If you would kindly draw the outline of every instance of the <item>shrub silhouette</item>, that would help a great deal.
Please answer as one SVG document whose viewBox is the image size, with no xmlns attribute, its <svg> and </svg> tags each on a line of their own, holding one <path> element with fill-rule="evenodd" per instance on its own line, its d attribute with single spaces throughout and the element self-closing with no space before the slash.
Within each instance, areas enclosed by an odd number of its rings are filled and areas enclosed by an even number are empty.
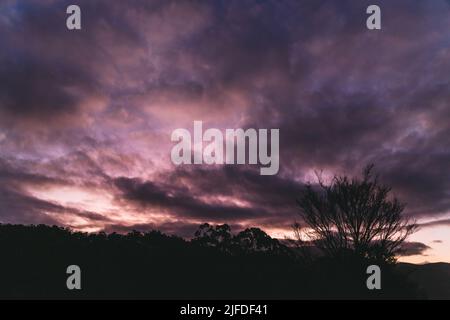
<svg viewBox="0 0 450 320">
<path fill-rule="evenodd" d="M 319 188 L 315 189 L 309 184 L 297 201 L 300 208 L 300 214 L 309 231 L 308 235 L 315 245 L 327 256 L 334 258 L 345 257 L 352 255 L 376 261 L 389 263 L 395 261 L 395 257 L 405 239 L 418 227 L 402 214 L 405 206 L 396 199 L 389 196 L 390 188 L 380 184 L 377 178 L 372 175 L 373 164 L 364 169 L 362 179 L 350 179 L 345 176 L 335 176 L 329 185 L 324 184 L 319 176 Z M 299 234 L 297 230 L 297 238 Z"/>
</svg>

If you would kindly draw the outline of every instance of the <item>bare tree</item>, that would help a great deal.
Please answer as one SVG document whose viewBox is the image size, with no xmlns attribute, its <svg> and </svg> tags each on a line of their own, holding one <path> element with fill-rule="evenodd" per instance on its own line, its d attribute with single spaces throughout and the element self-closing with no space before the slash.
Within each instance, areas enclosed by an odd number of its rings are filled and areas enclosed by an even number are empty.
<svg viewBox="0 0 450 320">
<path fill-rule="evenodd" d="M 392 262 L 406 238 L 417 229 L 417 225 L 402 214 L 405 206 L 396 198 L 389 195 L 391 189 L 379 183 L 378 178 L 372 174 L 373 165 L 369 165 L 364 169 L 362 179 L 355 178 L 351 179 L 345 176 L 335 176 L 327 186 L 319 176 L 318 188 L 308 185 L 297 202 L 300 207 L 300 214 L 309 230 L 308 235 L 318 248 L 328 255 L 334 257 L 347 253 L 355 254 L 362 257 Z"/>
</svg>

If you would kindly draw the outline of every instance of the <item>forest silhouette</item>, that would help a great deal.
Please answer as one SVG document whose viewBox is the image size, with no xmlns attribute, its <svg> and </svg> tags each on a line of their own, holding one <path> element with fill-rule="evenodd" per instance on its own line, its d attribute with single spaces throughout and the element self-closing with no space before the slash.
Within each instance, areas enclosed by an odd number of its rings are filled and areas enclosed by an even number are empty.
<svg viewBox="0 0 450 320">
<path fill-rule="evenodd" d="M 300 210 L 301 223 L 294 223 L 294 239 L 273 239 L 260 228 L 248 228 L 234 235 L 228 225 L 201 224 L 191 240 L 164 234 L 159 231 L 140 232 L 134 231 L 127 234 L 83 233 L 56 226 L 0 225 L 0 299 L 30 298 L 97 299 L 103 298 L 174 299 L 398 299 L 423 298 L 416 285 L 408 280 L 406 275 L 398 271 L 395 258 L 403 242 L 416 226 L 402 215 L 404 205 L 389 196 L 389 188 L 379 184 L 378 179 L 372 175 L 372 167 L 367 167 L 362 178 L 335 177 L 328 185 L 322 181 L 316 186 L 307 186 L 297 200 Z M 66 286 L 66 270 L 69 265 L 78 265 L 82 271 L 82 290 L 68 290 Z M 368 290 L 366 268 L 374 263 L 381 268 L 382 290 Z"/>
</svg>

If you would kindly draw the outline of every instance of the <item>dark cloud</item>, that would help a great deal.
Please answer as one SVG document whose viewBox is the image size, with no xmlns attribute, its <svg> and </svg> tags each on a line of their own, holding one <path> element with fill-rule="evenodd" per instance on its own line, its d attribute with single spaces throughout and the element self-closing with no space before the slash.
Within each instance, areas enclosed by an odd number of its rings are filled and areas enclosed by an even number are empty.
<svg viewBox="0 0 450 320">
<path fill-rule="evenodd" d="M 406 242 L 402 245 L 400 255 L 403 256 L 422 255 L 426 255 L 424 254 L 426 250 L 430 249 L 430 247 L 422 243 L 418 242 Z"/>
<path fill-rule="evenodd" d="M 200 220 L 231 222 L 246 221 L 272 227 L 288 227 L 297 218 L 295 200 L 302 189 L 302 185 L 290 180 L 275 176 L 269 178 L 260 176 L 258 171 L 241 169 L 231 166 L 226 166 L 213 170 L 206 169 L 178 170 L 168 175 L 164 175 L 164 180 L 158 181 L 143 181 L 139 179 L 119 178 L 115 180 L 115 185 L 120 190 L 119 198 L 124 198 L 144 206 L 157 207 L 164 212 L 168 212 L 180 218 L 187 217 Z"/>
<path fill-rule="evenodd" d="M 93 222 L 109 222 L 108 218 L 99 214 L 61 205 L 50 201 L 42 200 L 27 193 L 26 191 L 7 186 L 0 186 L 0 202 L 2 205 L 0 212 L 0 219 L 1 223 L 21 224 L 40 224 L 59 225 L 63 224 L 62 219 L 58 219 L 58 215 L 68 214 L 74 216 L 86 219 Z"/>
<path fill-rule="evenodd" d="M 2 84 L 0 87 L 0 106 L 2 111 L 17 118 L 26 119 L 31 118 L 46 121 L 55 117 L 66 116 L 71 116 L 77 113 L 79 105 L 83 100 L 83 95 L 88 95 L 95 85 L 89 74 L 84 74 L 82 70 L 78 70 L 78 66 L 64 65 L 59 65 L 53 61 L 44 62 L 40 57 L 38 61 L 33 57 L 28 57 L 20 58 L 15 56 L 12 61 L 5 60 L 1 60 L 0 81 Z"/>
<path fill-rule="evenodd" d="M 421 223 L 418 225 L 422 228 L 426 227 L 443 226 L 450 226 L 450 219 L 440 219 L 442 220 L 437 220 L 429 222 Z"/>
<path fill-rule="evenodd" d="M 0 186 L 0 202 L 1 206 L 0 213 L 0 223 L 33 224 L 41 224 L 60 225 L 62 220 L 58 219 L 58 215 L 68 214 L 95 222 L 109 222 L 108 218 L 100 214 L 62 205 L 55 202 L 43 200 L 34 196 L 28 191 L 26 187 L 39 185 L 41 187 L 56 185 L 69 185 L 71 183 L 60 178 L 55 178 L 36 173 L 23 171 L 26 169 L 15 166 L 5 161 L 0 159 L 0 179 L 2 183 Z"/>
<path fill-rule="evenodd" d="M 0 3 L 0 165 L 2 221 L 55 223 L 45 212 L 69 213 L 88 221 L 84 224 L 118 230 L 158 228 L 153 224 L 111 221 L 99 214 L 35 198 L 27 187 L 65 185 L 107 191 L 125 211 L 130 204 L 142 210 L 142 217 L 150 217 L 145 208 L 158 209 L 176 222 L 160 222 L 164 230 L 189 235 L 197 221 L 230 222 L 237 225 L 251 224 L 269 228 L 287 228 L 297 217 L 295 199 L 313 171 L 322 169 L 331 174 L 358 174 L 364 165 L 374 163 L 382 181 L 393 187 L 394 194 L 407 203 L 407 212 L 417 217 L 438 219 L 450 211 L 450 125 L 449 40 L 450 6 L 448 1 L 378 1 L 382 8 L 383 31 L 374 33 L 365 28 L 366 8 L 372 1 L 307 0 L 303 1 L 139 1 L 77 1 L 82 9 L 82 31 L 70 32 L 65 27 L 67 1 L 10 0 Z M 203 119 L 209 126 L 228 127 L 280 128 L 281 173 L 274 177 L 263 177 L 251 166 L 168 168 L 171 147 L 170 130 Z M 442 219 L 421 226 L 447 226 L 449 221 Z"/>
<path fill-rule="evenodd" d="M 161 211 L 170 213 L 176 216 L 181 217 L 213 220 L 218 221 L 233 221 L 245 219 L 254 219 L 261 216 L 266 216 L 269 212 L 255 208 L 247 208 L 235 205 L 223 204 L 218 203 L 214 204 L 212 200 L 200 200 L 195 198 L 192 194 L 176 187 L 167 189 L 161 186 L 149 181 L 144 182 L 136 179 L 120 178 L 115 181 L 117 186 L 127 200 L 135 201 L 144 206 L 149 206 L 160 209 Z"/>
</svg>

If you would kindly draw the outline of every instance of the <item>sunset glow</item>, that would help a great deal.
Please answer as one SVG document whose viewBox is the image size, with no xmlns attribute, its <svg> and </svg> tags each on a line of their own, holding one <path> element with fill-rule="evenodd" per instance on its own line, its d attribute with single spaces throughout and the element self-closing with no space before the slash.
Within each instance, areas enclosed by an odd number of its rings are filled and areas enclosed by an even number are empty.
<svg viewBox="0 0 450 320">
<path fill-rule="evenodd" d="M 280 239 L 292 236 L 291 225 L 299 218 L 296 198 L 307 183 L 317 184 L 317 173 L 328 182 L 338 173 L 356 177 L 367 164 L 373 163 L 381 181 L 392 187 L 392 194 L 406 204 L 405 214 L 416 219 L 421 227 L 409 240 L 412 249 L 399 260 L 416 263 L 450 261 L 450 4 L 444 0 L 423 1 L 413 6 L 399 5 L 387 0 L 380 1 L 396 19 L 389 19 L 381 33 L 371 33 L 363 26 L 366 2 L 328 1 L 171 1 L 77 1 L 84 11 L 82 29 L 71 33 L 65 27 L 67 1 L 6 0 L 0 2 L 0 169 L 0 223 L 57 225 L 87 232 L 120 232 L 158 230 L 190 239 L 200 223 L 229 224 L 235 232 L 253 225 Z M 194 121 L 203 121 L 204 128 L 231 129 L 279 129 L 280 155 L 279 172 L 272 176 L 261 176 L 258 164 L 173 165 L 171 133 L 178 128 L 193 129 Z"/>
</svg>

